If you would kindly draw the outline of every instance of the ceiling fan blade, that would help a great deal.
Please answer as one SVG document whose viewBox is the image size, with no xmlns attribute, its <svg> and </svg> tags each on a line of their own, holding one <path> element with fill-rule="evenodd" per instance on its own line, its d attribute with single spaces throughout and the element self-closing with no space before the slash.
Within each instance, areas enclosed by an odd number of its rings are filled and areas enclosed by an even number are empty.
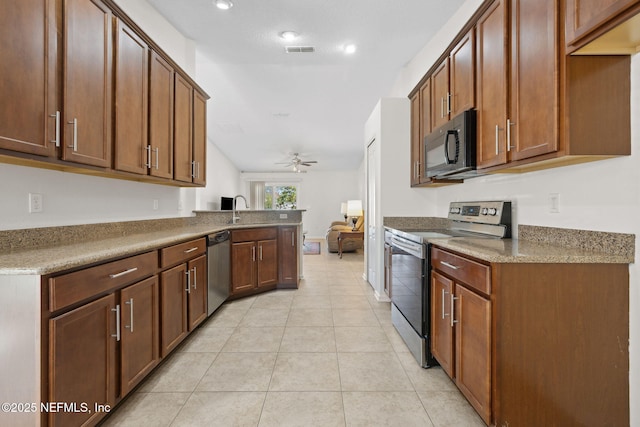
<svg viewBox="0 0 640 427">
<path fill-rule="evenodd" d="M 303 161 L 303 163 L 307 163 L 312 164 L 318 163 L 317 161 L 313 160 L 309 161 Z"/>
</svg>

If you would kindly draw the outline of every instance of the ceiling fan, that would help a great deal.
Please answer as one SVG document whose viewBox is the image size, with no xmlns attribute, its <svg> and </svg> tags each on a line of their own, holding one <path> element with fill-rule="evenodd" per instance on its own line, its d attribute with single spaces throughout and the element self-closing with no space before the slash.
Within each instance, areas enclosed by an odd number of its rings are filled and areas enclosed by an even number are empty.
<svg viewBox="0 0 640 427">
<path fill-rule="evenodd" d="M 293 171 L 298 173 L 303 172 L 300 167 L 303 166 L 311 166 L 314 164 L 319 163 L 315 160 L 303 160 L 299 157 L 299 153 L 292 153 L 292 159 L 287 162 L 279 162 L 275 164 L 281 164 L 285 167 L 292 167 Z"/>
</svg>

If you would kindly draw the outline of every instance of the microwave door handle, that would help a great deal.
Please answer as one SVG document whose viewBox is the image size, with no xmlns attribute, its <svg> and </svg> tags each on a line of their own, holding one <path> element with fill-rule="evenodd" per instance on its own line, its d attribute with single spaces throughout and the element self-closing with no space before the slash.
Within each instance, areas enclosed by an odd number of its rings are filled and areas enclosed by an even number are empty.
<svg viewBox="0 0 640 427">
<path fill-rule="evenodd" d="M 456 130 L 448 130 L 446 136 L 444 146 L 446 164 L 455 164 L 458 162 L 459 148 L 459 144 L 460 144 L 459 140 L 458 131 Z M 456 146 L 455 153 L 455 158 L 453 162 L 451 160 L 449 154 L 449 138 L 452 134 L 455 139 Z"/>
<path fill-rule="evenodd" d="M 447 133 L 445 137 L 444 146 L 444 151 L 446 164 L 450 164 L 452 163 L 449 156 L 449 149 L 448 151 L 449 143 L 449 137 L 451 133 L 451 131 L 447 131 Z"/>
</svg>

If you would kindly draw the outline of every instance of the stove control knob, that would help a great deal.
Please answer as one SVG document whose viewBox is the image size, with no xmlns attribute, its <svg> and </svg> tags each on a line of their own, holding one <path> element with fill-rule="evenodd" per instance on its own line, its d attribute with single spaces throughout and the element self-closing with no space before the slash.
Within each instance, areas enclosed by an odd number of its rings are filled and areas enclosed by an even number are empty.
<svg viewBox="0 0 640 427">
<path fill-rule="evenodd" d="M 497 214 L 497 209 L 495 208 L 489 208 L 488 210 L 488 214 L 492 216 L 498 215 Z"/>
<path fill-rule="evenodd" d="M 487 215 L 488 213 L 488 208 L 482 208 L 481 213 L 483 215 Z"/>
</svg>

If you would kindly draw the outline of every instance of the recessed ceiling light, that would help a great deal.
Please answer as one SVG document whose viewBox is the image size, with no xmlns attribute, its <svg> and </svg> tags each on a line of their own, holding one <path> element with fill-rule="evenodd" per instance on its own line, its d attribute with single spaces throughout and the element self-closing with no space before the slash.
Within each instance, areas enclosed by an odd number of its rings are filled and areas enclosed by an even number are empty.
<svg viewBox="0 0 640 427">
<path fill-rule="evenodd" d="M 355 44 L 348 44 L 344 46 L 344 52 L 347 54 L 354 54 L 357 48 Z"/>
<path fill-rule="evenodd" d="M 300 35 L 296 32 L 294 31 L 284 31 L 280 33 L 280 37 L 283 39 L 289 41 L 294 40 Z"/>
<path fill-rule="evenodd" d="M 214 3 L 216 7 L 222 10 L 227 10 L 234 6 L 233 5 L 232 1 L 228 0 L 215 0 Z"/>
</svg>

